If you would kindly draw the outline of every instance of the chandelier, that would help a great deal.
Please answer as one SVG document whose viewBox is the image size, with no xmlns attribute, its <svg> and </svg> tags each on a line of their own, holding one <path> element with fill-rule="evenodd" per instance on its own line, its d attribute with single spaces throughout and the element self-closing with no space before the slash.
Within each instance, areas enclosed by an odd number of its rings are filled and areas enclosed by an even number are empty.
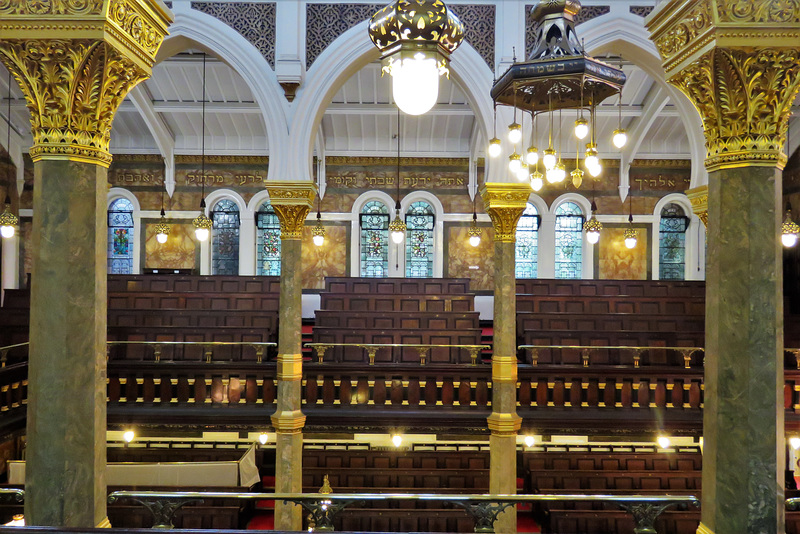
<svg viewBox="0 0 800 534">
<path fill-rule="evenodd" d="M 587 55 L 580 44 L 575 31 L 575 19 L 581 8 L 579 0 L 540 0 L 530 15 L 538 28 L 534 49 L 526 61 L 514 63 L 493 85 L 491 95 L 496 104 L 513 106 L 515 118 L 508 131 L 508 140 L 513 146 L 523 141 L 516 117 L 517 110 L 530 113 L 533 121 L 531 141 L 527 151 L 516 147 L 509 158 L 509 169 L 521 180 L 529 179 L 534 190 L 538 191 L 544 184 L 543 175 L 550 184 L 560 184 L 569 174 L 576 189 L 582 184 L 584 173 L 580 167 L 580 144 L 585 140 L 583 166 L 592 178 L 598 177 L 603 169 L 597 148 L 595 111 L 598 103 L 615 94 L 620 94 L 626 79 L 622 70 Z M 574 135 L 579 144 L 575 169 L 569 173 L 562 159 L 563 149 L 553 139 L 560 139 L 561 118 L 564 111 L 576 113 Z M 536 121 L 542 113 L 549 115 L 548 147 L 544 150 L 541 159 L 536 143 Z M 614 134 L 614 145 L 622 149 L 626 139 L 620 116 L 618 127 Z M 523 177 L 519 172 L 519 153 L 525 153 L 529 172 Z M 493 138 L 489 152 L 490 156 L 499 157 L 498 143 Z M 558 118 L 559 132 L 554 129 L 554 118 Z M 539 163 L 544 166 L 545 174 L 539 172 Z"/>
<path fill-rule="evenodd" d="M 411 115 L 421 115 L 431 109 L 438 99 L 439 76 L 449 76 L 448 62 L 450 54 L 458 48 L 464 38 L 464 25 L 441 0 L 395 0 L 372 15 L 369 26 L 369 37 L 380 51 L 384 65 L 381 73 L 391 74 L 394 99 L 400 109 Z"/>
</svg>

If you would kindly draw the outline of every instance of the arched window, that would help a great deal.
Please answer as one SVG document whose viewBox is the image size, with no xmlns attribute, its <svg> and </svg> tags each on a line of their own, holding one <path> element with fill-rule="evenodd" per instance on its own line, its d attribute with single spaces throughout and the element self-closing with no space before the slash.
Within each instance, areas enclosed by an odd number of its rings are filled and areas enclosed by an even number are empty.
<svg viewBox="0 0 800 534">
<path fill-rule="evenodd" d="M 406 239 L 406 277 L 413 278 L 413 277 L 424 278 L 433 276 L 433 234 L 435 219 L 433 208 L 427 202 L 419 201 L 412 203 L 409 207 L 405 217 L 407 226 Z"/>
<path fill-rule="evenodd" d="M 279 220 L 270 202 L 266 201 L 260 207 L 256 214 L 257 232 L 257 275 L 272 276 L 279 276 L 281 271 L 281 233 Z"/>
<path fill-rule="evenodd" d="M 577 279 L 581 277 L 582 265 L 582 230 L 584 218 L 581 208 L 573 202 L 565 202 L 556 209 L 555 230 L 555 279 Z"/>
<path fill-rule="evenodd" d="M 134 205 L 126 198 L 120 198 L 113 201 L 109 207 L 108 212 L 108 274 L 131 274 L 133 270 L 134 225 L 133 216 Z"/>
<path fill-rule="evenodd" d="M 386 205 L 379 201 L 372 201 L 366 203 L 359 214 L 360 238 L 360 277 L 388 277 L 388 237 L 389 211 Z"/>
<path fill-rule="evenodd" d="M 536 209 L 532 204 L 528 203 L 526 208 L 517 226 L 516 233 L 516 239 L 515 270 L 516 278 L 537 278 L 538 240 L 538 234 L 540 218 Z"/>
<path fill-rule="evenodd" d="M 239 275 L 239 235 L 240 221 L 238 205 L 233 201 L 228 199 L 223 199 L 215 204 L 211 213 L 211 218 L 213 223 L 212 236 L 212 275 Z"/>
<path fill-rule="evenodd" d="M 674 203 L 669 203 L 662 209 L 659 230 L 659 278 L 663 280 L 683 280 L 685 276 L 685 235 L 688 225 L 688 219 L 680 206 Z"/>
</svg>

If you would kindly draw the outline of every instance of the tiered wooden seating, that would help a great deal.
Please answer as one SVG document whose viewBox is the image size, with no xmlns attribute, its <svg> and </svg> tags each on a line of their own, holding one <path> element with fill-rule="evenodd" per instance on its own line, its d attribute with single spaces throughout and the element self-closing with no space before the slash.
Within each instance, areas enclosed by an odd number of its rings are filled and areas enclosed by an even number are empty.
<svg viewBox="0 0 800 534">
<path fill-rule="evenodd" d="M 198 276 L 108 276 L 108 340 L 113 341 L 169 341 L 203 343 L 214 342 L 235 342 L 239 343 L 276 342 L 280 287 L 278 277 Z M 207 351 L 201 346 L 177 348 L 165 344 L 161 349 L 161 360 L 175 360 L 202 361 Z M 140 360 L 153 358 L 153 349 L 134 345 L 125 346 L 117 345 L 111 347 L 109 354 L 112 359 Z M 256 351 L 230 347 L 214 347 L 213 360 L 257 360 Z"/>
<path fill-rule="evenodd" d="M 313 336 L 313 342 L 334 344 L 351 343 L 462 345 L 478 345 L 481 340 L 478 312 L 474 312 L 474 294 L 469 293 L 469 279 L 394 279 L 327 278 L 325 292 L 321 293 L 321 306 L 317 312 Z M 431 349 L 426 362 L 436 364 L 470 363 L 469 353 L 462 349 L 440 347 Z M 375 361 L 379 363 L 411 363 L 419 361 L 419 354 L 413 347 L 395 350 L 383 349 L 378 351 Z M 326 361 L 345 362 L 367 362 L 367 354 L 360 347 L 335 347 L 326 356 Z"/>
<path fill-rule="evenodd" d="M 705 282 L 684 281 L 536 280 L 517 280 L 517 331 L 519 345 L 568 345 L 704 347 Z M 669 357 L 662 352 L 653 355 L 646 363 L 655 364 L 682 365 L 682 357 Z M 559 363 L 544 360 L 539 363 Z M 620 363 L 615 361 L 597 363 Z"/>
<path fill-rule="evenodd" d="M 357 450 L 353 451 L 311 450 L 305 449 L 303 463 L 303 491 L 316 492 L 321 485 L 326 474 L 335 493 L 356 492 L 389 493 L 486 493 L 489 486 L 489 454 L 480 452 L 384 451 Z M 337 530 L 359 531 L 452 532 L 472 532 L 474 522 L 463 510 L 455 508 L 443 508 L 440 503 L 394 502 L 367 503 L 368 508 L 347 508 L 335 522 Z"/>
<path fill-rule="evenodd" d="M 527 487 L 533 493 L 577 493 L 657 495 L 691 495 L 700 496 L 702 457 L 699 452 L 660 453 L 648 452 L 547 452 L 525 453 L 523 461 L 527 475 Z M 546 527 L 544 531 L 554 533 L 591 532 L 605 533 L 632 532 L 633 519 L 616 505 L 601 503 L 577 503 L 565 501 L 534 506 L 536 518 Z M 695 531 L 699 522 L 699 510 L 692 509 L 665 511 L 659 519 L 658 531 L 688 534 Z"/>
</svg>

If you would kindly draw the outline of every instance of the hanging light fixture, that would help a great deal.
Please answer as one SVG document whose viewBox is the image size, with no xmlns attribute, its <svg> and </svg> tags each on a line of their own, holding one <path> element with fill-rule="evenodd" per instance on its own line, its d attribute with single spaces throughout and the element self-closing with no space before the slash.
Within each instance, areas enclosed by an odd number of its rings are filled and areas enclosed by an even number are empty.
<svg viewBox="0 0 800 534">
<path fill-rule="evenodd" d="M 4 238 L 8 239 L 14 237 L 19 220 L 18 217 L 11 212 L 11 204 L 9 195 L 7 192 L 5 200 L 3 213 L 0 216 L 0 235 Z M 9 149 L 9 161 L 10 159 L 11 103 L 12 96 L 11 91 L 12 76 L 9 69 L 8 80 L 8 103 L 6 120 L 7 124 L 7 134 L 6 138 Z M 9 188 L 12 183 L 11 169 L 12 163 L 10 160 L 7 169 L 7 184 Z"/>
<path fill-rule="evenodd" d="M 482 231 L 477 225 L 476 203 L 477 193 L 477 186 L 476 190 L 473 196 L 473 219 L 470 227 L 468 231 L 468 236 L 469 242 L 472 247 L 478 247 L 481 241 Z"/>
<path fill-rule="evenodd" d="M 538 149 L 536 146 L 536 139 L 537 135 L 536 126 L 536 112 L 532 110 L 532 123 L 531 144 L 527 150 L 526 157 L 526 161 L 530 167 L 538 164 L 539 158 L 539 154 Z"/>
<path fill-rule="evenodd" d="M 781 241 L 784 247 L 789 248 L 793 247 L 797 244 L 800 233 L 800 226 L 793 222 L 791 214 L 791 205 L 787 203 L 787 206 L 784 219 L 781 228 Z"/>
<path fill-rule="evenodd" d="M 441 0 L 395 0 L 372 15 L 369 26 L 369 36 L 373 43 L 380 51 L 384 64 L 382 72 L 390 74 L 392 78 L 394 100 L 400 109 L 411 115 L 421 115 L 431 109 L 438 99 L 439 76 L 449 76 L 448 62 L 450 54 L 458 48 L 464 37 L 464 25 Z"/>
<path fill-rule="evenodd" d="M 317 192 L 317 207 L 316 224 L 312 230 L 312 241 L 317 247 L 321 247 L 325 241 L 325 230 L 321 222 L 320 203 L 321 205 L 321 176 L 318 171 L 317 183 L 318 187 Z"/>
<path fill-rule="evenodd" d="M 576 143 L 576 155 L 575 168 L 570 174 L 574 188 L 580 188 L 583 180 L 584 173 L 579 167 L 579 145 L 580 144 Z"/>
<path fill-rule="evenodd" d="M 591 205 L 592 214 L 589 220 L 584 223 L 583 229 L 586 234 L 587 243 L 594 244 L 599 243 L 600 234 L 602 230 L 602 224 L 595 216 L 597 208 L 594 198 Z"/>
<path fill-rule="evenodd" d="M 155 229 L 156 239 L 158 243 L 163 244 L 167 242 L 168 236 L 170 232 L 170 226 L 166 223 L 164 204 L 164 188 L 162 183 L 161 199 L 161 203 L 160 220 Z"/>
<path fill-rule="evenodd" d="M 621 149 L 626 145 L 627 141 L 627 135 L 626 130 L 622 128 L 621 119 L 621 113 L 622 109 L 621 96 L 622 90 L 621 86 L 619 90 L 618 107 L 618 126 L 616 130 L 614 130 L 612 140 L 613 143 L 616 148 Z M 620 57 L 620 70 L 622 70 L 622 61 Z"/>
<path fill-rule="evenodd" d="M 392 241 L 396 244 L 402 243 L 404 239 L 407 226 L 400 216 L 401 207 L 400 200 L 400 143 L 401 139 L 400 134 L 400 110 L 398 107 L 397 122 L 397 188 L 395 209 L 396 213 L 395 219 L 390 223 L 388 227 Z"/>
<path fill-rule="evenodd" d="M 195 229 L 195 235 L 199 242 L 205 242 L 209 237 L 211 228 L 213 227 L 213 222 L 206 216 L 205 211 L 206 207 L 204 191 L 205 181 L 205 121 L 206 87 L 206 54 L 203 52 L 202 85 L 202 118 L 201 165 L 201 193 L 200 214 L 193 221 L 193 225 Z"/>
<path fill-rule="evenodd" d="M 497 138 L 496 129 L 496 119 L 497 121 L 496 113 L 497 105 L 494 101 L 493 109 L 494 113 L 493 128 L 493 138 L 489 141 L 488 153 L 491 158 L 496 158 L 501 154 L 502 148 L 500 139 Z"/>
<path fill-rule="evenodd" d="M 556 110 L 573 109 L 578 111 L 574 134 L 580 140 L 586 139 L 591 133 L 592 137 L 586 145 L 586 156 L 589 160 L 584 162 L 584 166 L 591 176 L 598 177 L 602 171 L 595 138 L 596 119 L 593 112 L 596 105 L 611 96 L 619 93 L 626 80 L 624 71 L 587 55 L 580 44 L 575 31 L 575 20 L 581 8 L 579 0 L 541 0 L 533 9 L 530 22 L 538 27 L 537 35 L 532 52 L 525 61 L 519 62 L 515 60 L 509 69 L 493 84 L 491 95 L 497 104 L 508 105 L 535 114 L 537 110 L 546 110 L 550 115 L 549 145 L 541 157 L 547 182 L 557 183 L 566 178 L 566 170 L 558 167 L 561 148 L 553 145 L 553 115 Z M 591 114 L 588 121 L 584 118 L 584 94 L 587 90 L 591 93 Z M 572 174 L 574 183 L 583 181 L 580 173 Z M 530 165 L 535 162 L 535 156 L 531 155 Z"/>
<path fill-rule="evenodd" d="M 625 245 L 628 249 L 632 249 L 636 247 L 637 243 L 637 233 L 632 226 L 633 219 L 632 214 L 632 195 L 629 200 L 629 219 L 628 217 L 629 227 L 625 231 L 623 235 Z"/>
<path fill-rule="evenodd" d="M 581 99 L 579 111 L 579 117 L 576 119 L 575 124 L 574 133 L 577 139 L 581 140 L 585 139 L 589 132 L 589 127 L 588 122 L 583 116 L 583 90 L 584 88 L 582 83 L 581 86 Z"/>
</svg>

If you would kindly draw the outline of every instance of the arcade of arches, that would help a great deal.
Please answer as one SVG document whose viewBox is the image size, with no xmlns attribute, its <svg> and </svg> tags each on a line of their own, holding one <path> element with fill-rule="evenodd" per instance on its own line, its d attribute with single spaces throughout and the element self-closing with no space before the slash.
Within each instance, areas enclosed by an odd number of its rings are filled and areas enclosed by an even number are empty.
<svg viewBox="0 0 800 534">
<path fill-rule="evenodd" d="M 620 66 L 628 79 L 620 95 L 598 104 L 593 122 L 603 173 L 576 186 L 569 180 L 534 191 L 508 173 L 506 127 L 522 121 L 523 146 L 547 146 L 548 126 L 491 101 L 492 82 L 531 47 L 537 30 L 529 18 L 535 0 L 455 0 L 446 3 L 467 27 L 465 42 L 453 55 L 435 106 L 420 117 L 399 113 L 366 26 L 379 5 L 326 0 L 227 1 L 93 0 L 78 2 L 0 2 L 0 114 L 10 125 L 0 137 L 0 193 L 19 217 L 17 233 L 2 242 L 0 346 L 30 340 L 30 347 L 3 354 L 2 391 L 13 392 L 0 415 L 0 447 L 6 460 L 25 460 L 26 518 L 31 525 L 108 526 L 106 455 L 125 461 L 120 431 L 134 427 L 141 448 L 240 448 L 269 433 L 257 451 L 263 477 L 284 493 L 308 490 L 320 465 L 305 468 L 308 450 L 391 449 L 390 434 L 403 431 L 407 450 L 473 450 L 485 455 L 486 485 L 464 486 L 476 493 L 532 491 L 533 455 L 624 451 L 697 455 L 696 486 L 666 487 L 702 496 L 702 508 L 689 514 L 689 529 L 715 534 L 790 530 L 784 506 L 797 456 L 788 439 L 800 430 L 800 366 L 784 348 L 800 347 L 800 254 L 780 244 L 780 227 L 787 205 L 800 207 L 800 4 L 795 1 L 592 0 L 582 7 L 576 28 L 588 54 Z M 158 359 L 180 359 L 159 344 L 154 356 L 106 341 L 276 342 L 276 347 L 227 355 L 204 348 L 190 365 L 193 383 L 158 369 Z M 489 344 L 474 364 L 456 348 L 428 354 L 431 375 L 405 351 L 378 353 L 374 372 L 365 374 L 367 351 L 335 346 L 347 343 Z M 518 345 L 697 346 L 706 354 L 652 349 L 647 373 L 623 351 L 578 352 L 522 349 Z M 564 111 L 549 129 L 568 169 L 576 167 L 575 111 Z M 276 529 L 306 528 L 298 509 L 280 503 L 273 513 Z M 55 35 L 40 19 L 85 21 L 87 30 Z M 197 240 L 193 226 L 203 201 L 212 226 L 208 241 Z M 408 230 L 399 245 L 389 235 L 397 203 Z M 594 215 L 603 225 L 598 244 L 588 243 L 582 225 Z M 520 511 L 502 514 L 497 531 L 521 531 Z M 503 157 L 491 158 L 485 148 L 492 137 L 503 137 Z M 620 126 L 628 131 L 628 145 L 615 149 L 610 136 Z M 328 344 L 318 363 L 307 342 Z M 165 243 L 156 237 L 160 221 L 170 225 Z M 673 438 L 667 449 L 653 445 L 660 434 Z M 474 213 L 481 241 L 469 242 Z M 343 365 L 338 374 L 322 361 L 329 356 Z M 324 229 L 324 243 L 313 243 L 317 223 Z M 625 232 L 634 228 L 635 246 L 625 246 Z M 85 67 L 70 71 L 64 56 Z"/>
</svg>

